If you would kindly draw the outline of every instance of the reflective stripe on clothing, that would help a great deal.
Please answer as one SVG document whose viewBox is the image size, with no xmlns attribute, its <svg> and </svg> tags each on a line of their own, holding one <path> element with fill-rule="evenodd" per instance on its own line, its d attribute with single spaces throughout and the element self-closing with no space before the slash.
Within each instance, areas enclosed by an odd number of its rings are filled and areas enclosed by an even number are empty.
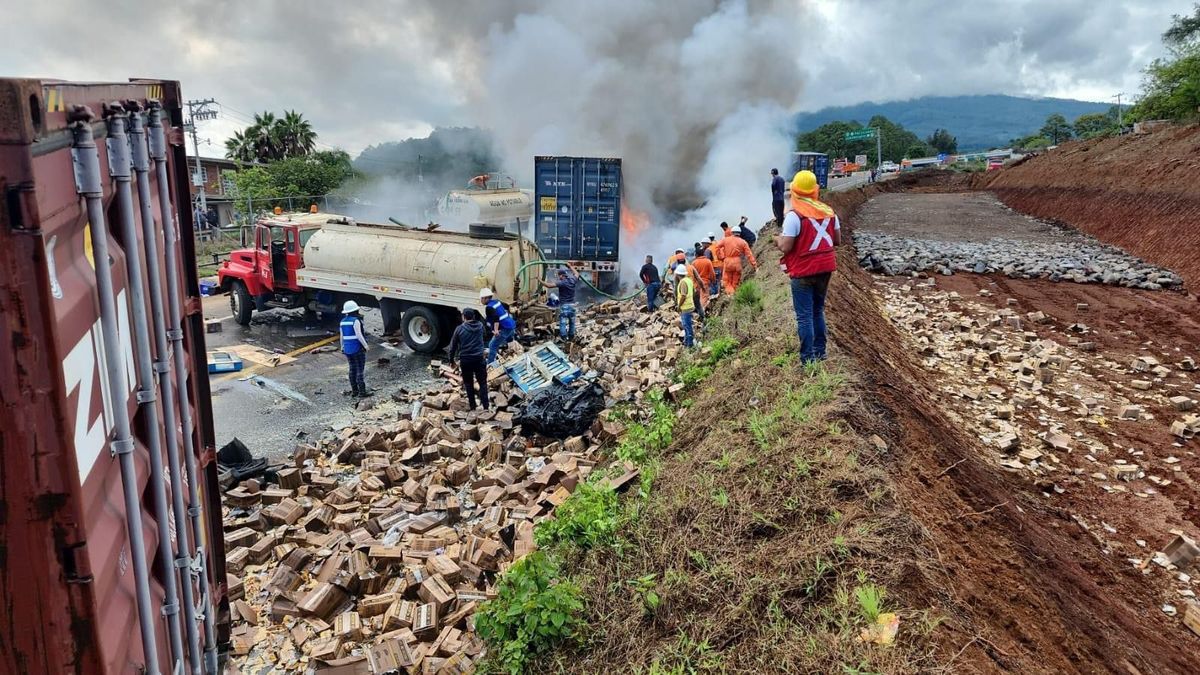
<svg viewBox="0 0 1200 675">
<path fill-rule="evenodd" d="M 362 335 L 361 326 L 361 319 L 353 316 L 346 316 L 341 321 L 339 325 L 342 350 L 344 354 L 350 355 L 355 354 L 365 349 L 365 340 Z"/>
<path fill-rule="evenodd" d="M 676 303 L 678 308 L 682 311 L 689 312 L 695 309 L 694 299 L 695 287 L 693 280 L 689 277 L 684 277 L 676 281 Z"/>
<path fill-rule="evenodd" d="M 503 304 L 498 300 L 494 298 L 487 303 L 487 307 L 492 310 L 501 329 L 506 330 L 512 330 L 516 328 L 516 323 Z"/>
</svg>

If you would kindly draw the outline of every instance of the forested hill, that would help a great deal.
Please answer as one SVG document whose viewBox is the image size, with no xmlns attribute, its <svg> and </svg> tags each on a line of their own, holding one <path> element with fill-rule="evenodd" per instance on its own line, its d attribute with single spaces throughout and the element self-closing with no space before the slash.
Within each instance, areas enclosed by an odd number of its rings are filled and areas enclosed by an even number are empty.
<svg viewBox="0 0 1200 675">
<path fill-rule="evenodd" d="M 815 112 L 797 114 L 797 132 L 806 132 L 831 121 L 852 120 L 865 124 L 873 115 L 882 115 L 924 138 L 940 127 L 957 137 L 959 151 L 975 150 L 1006 146 L 1011 139 L 1024 136 L 1041 127 L 1049 115 L 1059 113 L 1070 121 L 1082 114 L 1107 111 L 1111 104 L 1056 98 L 1027 98 L 1003 95 L 976 95 L 972 96 L 930 96 L 910 100 L 826 108 Z"/>
</svg>

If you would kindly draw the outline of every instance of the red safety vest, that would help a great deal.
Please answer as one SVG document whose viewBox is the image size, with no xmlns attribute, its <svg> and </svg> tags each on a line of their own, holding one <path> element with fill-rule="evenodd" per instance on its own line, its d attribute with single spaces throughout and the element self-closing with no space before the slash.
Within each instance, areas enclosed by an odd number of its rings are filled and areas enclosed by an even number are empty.
<svg viewBox="0 0 1200 675">
<path fill-rule="evenodd" d="M 814 199 L 793 197 L 791 201 L 792 210 L 800 218 L 800 232 L 791 251 L 784 255 L 782 259 L 789 277 L 794 278 L 809 276 L 834 271 L 836 267 L 836 256 L 833 237 L 840 224 L 837 216 L 831 207 Z"/>
</svg>

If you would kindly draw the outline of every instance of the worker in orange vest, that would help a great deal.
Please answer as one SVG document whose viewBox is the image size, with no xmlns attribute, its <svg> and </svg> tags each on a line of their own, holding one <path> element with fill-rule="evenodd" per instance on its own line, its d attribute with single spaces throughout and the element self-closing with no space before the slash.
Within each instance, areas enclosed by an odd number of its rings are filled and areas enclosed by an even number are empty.
<svg viewBox="0 0 1200 675">
<path fill-rule="evenodd" d="M 732 294 L 740 284 L 742 273 L 742 256 L 746 257 L 753 268 L 756 270 L 758 266 L 755 256 L 746 241 L 735 234 L 733 229 L 726 229 L 725 236 L 716 244 L 718 256 L 723 260 L 723 284 L 725 292 Z"/>
</svg>

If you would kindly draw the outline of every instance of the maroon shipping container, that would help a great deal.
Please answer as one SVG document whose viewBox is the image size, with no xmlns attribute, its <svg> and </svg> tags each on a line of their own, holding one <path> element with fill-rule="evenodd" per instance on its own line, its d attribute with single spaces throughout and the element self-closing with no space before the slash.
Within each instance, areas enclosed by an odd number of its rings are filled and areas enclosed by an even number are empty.
<svg viewBox="0 0 1200 675">
<path fill-rule="evenodd" d="M 214 672 L 229 633 L 224 552 L 203 330 L 195 265 L 180 91 L 177 82 L 146 80 L 107 84 L 0 78 L 0 388 L 0 673 L 49 673 Z"/>
</svg>

